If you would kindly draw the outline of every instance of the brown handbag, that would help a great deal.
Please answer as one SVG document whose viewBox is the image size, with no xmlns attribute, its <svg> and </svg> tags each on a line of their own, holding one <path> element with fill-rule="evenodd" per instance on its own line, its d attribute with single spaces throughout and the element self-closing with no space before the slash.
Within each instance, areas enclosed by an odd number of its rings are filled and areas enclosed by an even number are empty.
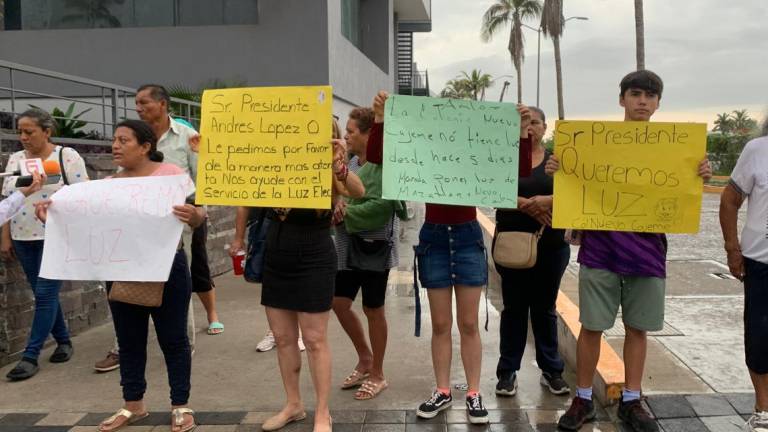
<svg viewBox="0 0 768 432">
<path fill-rule="evenodd" d="M 119 302 L 142 306 L 153 307 L 157 307 L 161 306 L 165 282 L 124 282 L 118 281 L 113 283 L 108 298 L 111 301 Z"/>
<path fill-rule="evenodd" d="M 512 269 L 526 269 L 534 266 L 537 259 L 537 245 L 545 227 L 544 225 L 537 231 L 532 233 L 515 231 L 503 232 L 497 232 L 494 247 L 492 252 L 492 256 L 495 263 L 502 267 Z"/>
</svg>

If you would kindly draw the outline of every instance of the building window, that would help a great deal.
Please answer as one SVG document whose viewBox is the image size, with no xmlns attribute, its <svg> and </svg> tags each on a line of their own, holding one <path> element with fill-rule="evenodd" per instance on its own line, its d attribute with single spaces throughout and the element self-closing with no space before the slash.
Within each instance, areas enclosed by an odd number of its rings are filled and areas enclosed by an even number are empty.
<svg viewBox="0 0 768 432">
<path fill-rule="evenodd" d="M 387 72 L 389 63 L 390 17 L 388 1 L 378 0 L 341 0 L 341 31 L 344 37 L 348 40 L 383 71 Z"/>
<path fill-rule="evenodd" d="M 351 43 L 359 48 L 361 47 L 360 7 L 360 0 L 341 0 L 341 21 L 342 33 Z"/>
<path fill-rule="evenodd" d="M 159 26 L 192 26 L 215 25 L 258 24 L 258 7 L 257 0 L 22 0 L 5 0 L 3 19 L 5 30 L 34 30 L 80 28 L 152 27 Z"/>
</svg>

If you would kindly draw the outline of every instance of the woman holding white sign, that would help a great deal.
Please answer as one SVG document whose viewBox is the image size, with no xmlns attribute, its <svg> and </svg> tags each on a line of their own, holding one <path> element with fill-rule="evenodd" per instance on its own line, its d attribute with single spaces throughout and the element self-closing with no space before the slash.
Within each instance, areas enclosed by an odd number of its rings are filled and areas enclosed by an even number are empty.
<svg viewBox="0 0 768 432">
<path fill-rule="evenodd" d="M 145 375 L 149 318 L 153 320 L 159 344 L 164 355 L 168 375 L 172 410 L 171 432 L 187 432 L 195 427 L 194 412 L 187 407 L 190 391 L 191 363 L 191 349 L 186 329 L 192 286 L 186 255 L 180 242 L 176 250 L 169 278 L 162 286 L 162 300 L 159 307 L 144 306 L 110 296 L 110 307 L 119 345 L 121 384 L 125 406 L 98 425 L 101 432 L 114 431 L 149 416 L 143 398 L 147 386 Z M 117 125 L 112 144 L 113 160 L 122 170 L 112 178 L 178 175 L 184 174 L 183 170 L 175 165 L 162 162 L 164 156 L 156 148 L 157 140 L 151 128 L 141 120 L 125 120 Z M 173 206 L 173 214 L 182 222 L 194 228 L 205 221 L 205 212 L 203 208 L 188 204 Z M 37 215 L 45 221 L 50 200 L 37 204 Z M 116 289 L 117 283 L 110 283 L 107 288 L 110 292 Z M 120 283 L 127 287 L 132 283 Z M 190 189 L 193 182 L 189 179 Z M 130 287 L 136 290 L 138 285 Z"/>
<path fill-rule="evenodd" d="M 84 161 L 74 149 L 55 145 L 50 140 L 55 128 L 56 123 L 49 113 L 38 109 L 30 109 L 21 114 L 18 119 L 19 139 L 24 149 L 10 156 L 5 172 L 19 171 L 24 160 L 37 158 L 60 165 L 61 175 L 59 180 L 51 184 L 45 184 L 42 189 L 25 198 L 21 211 L 3 226 L 0 252 L 6 261 L 16 257 L 23 268 L 35 298 L 35 311 L 27 345 L 18 364 L 7 374 L 7 378 L 13 381 L 28 379 L 39 371 L 38 358 L 42 348 L 50 333 L 58 344 L 49 361 L 56 363 L 66 362 L 73 356 L 73 348 L 59 300 L 59 292 L 63 282 L 39 277 L 39 272 L 42 259 L 45 231 L 43 223 L 35 217 L 33 203 L 49 197 L 65 185 L 88 180 Z M 19 190 L 16 186 L 18 176 L 9 176 L 4 182 L 2 194 L 7 197 Z"/>
</svg>

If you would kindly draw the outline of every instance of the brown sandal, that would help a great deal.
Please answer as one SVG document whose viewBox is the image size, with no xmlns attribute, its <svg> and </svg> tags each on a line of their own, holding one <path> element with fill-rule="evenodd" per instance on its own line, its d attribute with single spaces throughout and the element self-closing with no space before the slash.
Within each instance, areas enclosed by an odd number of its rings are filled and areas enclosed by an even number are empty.
<svg viewBox="0 0 768 432">
<path fill-rule="evenodd" d="M 362 373 L 355 369 L 350 375 L 346 377 L 341 386 L 341 389 L 348 389 L 359 386 L 366 381 L 369 376 L 369 372 Z"/>
<path fill-rule="evenodd" d="M 382 391 L 389 387 L 386 379 L 378 383 L 374 383 L 369 380 L 365 380 L 355 394 L 354 397 L 357 400 L 369 400 L 373 399 L 379 395 Z"/>
</svg>

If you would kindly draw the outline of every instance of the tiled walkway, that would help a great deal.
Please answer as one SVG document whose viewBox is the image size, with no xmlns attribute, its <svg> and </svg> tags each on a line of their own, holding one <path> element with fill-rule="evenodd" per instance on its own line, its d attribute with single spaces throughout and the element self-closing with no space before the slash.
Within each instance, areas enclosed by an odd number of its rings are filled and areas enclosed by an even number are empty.
<svg viewBox="0 0 768 432">
<path fill-rule="evenodd" d="M 395 410 L 349 411 L 332 411 L 334 432 L 478 432 L 482 431 L 511 432 L 555 431 L 558 412 L 546 410 L 489 410 L 490 424 L 482 426 L 468 424 L 463 409 L 452 409 L 440 414 L 433 419 L 427 420 L 418 419 L 414 411 Z M 50 414 L 12 413 L 0 416 L 0 432 L 93 432 L 98 424 L 112 413 L 56 413 Z M 226 411 L 222 412 L 198 412 L 195 417 L 198 424 L 197 432 L 261 432 L 261 423 L 275 413 L 267 412 Z M 148 417 L 123 430 L 130 432 L 169 431 L 170 413 L 152 413 Z M 281 430 L 287 432 L 312 432 L 312 415 Z M 588 425 L 582 430 L 607 432 L 618 430 L 605 418 L 598 418 L 598 422 Z"/>
</svg>

